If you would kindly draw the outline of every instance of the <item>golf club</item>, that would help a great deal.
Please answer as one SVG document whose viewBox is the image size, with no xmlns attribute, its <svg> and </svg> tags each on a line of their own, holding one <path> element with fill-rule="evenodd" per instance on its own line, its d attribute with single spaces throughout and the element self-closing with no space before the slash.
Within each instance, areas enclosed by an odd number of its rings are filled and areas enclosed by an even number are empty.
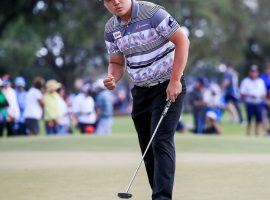
<svg viewBox="0 0 270 200">
<path fill-rule="evenodd" d="M 129 193 L 129 191 L 134 180 L 142 163 L 151 144 L 161 123 L 163 119 L 166 115 L 169 109 L 172 102 L 169 99 L 166 104 L 161 117 L 159 121 L 151 138 L 141 159 L 138 166 L 137 167 L 129 184 L 126 190 L 126 192 L 122 193 L 118 193 L 118 197 L 124 199 L 128 199 L 132 197 L 132 194 Z"/>
</svg>

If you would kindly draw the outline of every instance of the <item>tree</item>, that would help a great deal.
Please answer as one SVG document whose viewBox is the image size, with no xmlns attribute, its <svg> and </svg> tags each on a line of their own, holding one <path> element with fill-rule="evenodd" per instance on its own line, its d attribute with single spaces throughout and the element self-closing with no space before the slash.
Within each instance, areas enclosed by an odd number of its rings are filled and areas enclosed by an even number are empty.
<svg viewBox="0 0 270 200">
<path fill-rule="evenodd" d="M 106 72 L 107 56 L 103 36 L 105 22 L 110 16 L 100 1 L 78 0 L 2 0 L 0 4 L 0 69 L 8 71 L 13 76 L 20 74 L 30 78 L 35 75 L 42 75 L 46 78 L 57 78 L 70 89 L 76 77 L 86 77 L 93 80 L 101 73 Z M 167 8 L 182 26 L 188 31 L 191 42 L 189 65 L 196 68 L 188 67 L 187 70 L 193 70 L 199 68 L 198 66 L 217 66 L 221 61 L 229 60 L 240 66 L 249 63 L 261 63 L 269 59 L 270 39 L 264 36 L 269 35 L 269 19 L 268 8 L 270 3 L 266 0 L 205 0 L 201 1 L 195 0 L 152 0 Z"/>
</svg>

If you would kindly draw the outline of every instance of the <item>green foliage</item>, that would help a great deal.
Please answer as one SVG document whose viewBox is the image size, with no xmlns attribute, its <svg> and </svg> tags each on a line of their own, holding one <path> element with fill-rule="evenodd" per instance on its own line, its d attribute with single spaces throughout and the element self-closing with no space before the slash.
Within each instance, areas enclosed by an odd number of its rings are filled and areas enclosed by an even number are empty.
<svg viewBox="0 0 270 200">
<path fill-rule="evenodd" d="M 45 78 L 56 77 L 70 88 L 74 79 L 80 76 L 92 79 L 99 74 L 106 71 L 107 56 L 103 36 L 105 22 L 110 16 L 101 2 L 84 0 L 52 0 L 36 1 L 14 0 L 10 1 L 6 0 L 0 2 L 0 71 L 7 71 L 14 76 L 20 74 L 30 77 L 41 73 Z M 201 63 L 213 66 L 225 60 L 230 60 L 239 65 L 254 63 L 260 64 L 269 59 L 270 43 L 269 34 L 270 30 L 269 1 L 265 0 L 258 1 L 258 8 L 248 6 L 245 0 L 206 0 L 202 1 L 194 0 L 170 0 L 166 1 L 158 0 L 152 1 L 160 4 L 168 9 L 181 25 L 187 27 L 190 33 L 191 44 L 189 66 L 196 66 Z M 40 55 L 38 53 L 42 48 L 48 51 Z"/>
</svg>

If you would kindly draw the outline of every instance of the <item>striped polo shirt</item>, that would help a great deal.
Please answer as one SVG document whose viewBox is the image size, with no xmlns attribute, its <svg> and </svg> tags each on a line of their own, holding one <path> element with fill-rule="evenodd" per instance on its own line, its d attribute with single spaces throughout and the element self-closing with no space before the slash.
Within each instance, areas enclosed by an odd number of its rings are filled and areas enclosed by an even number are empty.
<svg viewBox="0 0 270 200">
<path fill-rule="evenodd" d="M 130 78 L 135 85 L 140 86 L 152 86 L 170 79 L 174 60 L 175 46 L 169 39 L 176 31 L 180 26 L 172 16 L 162 7 L 153 3 L 141 1 L 132 0 L 132 12 L 130 21 L 126 24 L 122 23 L 119 17 L 115 16 L 108 20 L 105 27 L 105 41 L 108 52 L 110 56 L 121 54 L 125 56 L 127 69 Z"/>
</svg>

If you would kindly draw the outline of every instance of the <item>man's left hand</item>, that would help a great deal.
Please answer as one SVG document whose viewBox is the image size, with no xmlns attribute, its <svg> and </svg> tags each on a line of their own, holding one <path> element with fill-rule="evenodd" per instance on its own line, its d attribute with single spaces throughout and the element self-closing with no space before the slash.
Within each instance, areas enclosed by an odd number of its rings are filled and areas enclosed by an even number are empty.
<svg viewBox="0 0 270 200">
<path fill-rule="evenodd" d="M 166 88 L 167 98 L 166 100 L 168 100 L 166 101 L 171 100 L 172 102 L 176 102 L 175 101 L 178 96 L 182 91 L 182 85 L 180 81 L 181 80 L 173 81 L 171 80 L 168 85 L 167 90 Z"/>
</svg>

